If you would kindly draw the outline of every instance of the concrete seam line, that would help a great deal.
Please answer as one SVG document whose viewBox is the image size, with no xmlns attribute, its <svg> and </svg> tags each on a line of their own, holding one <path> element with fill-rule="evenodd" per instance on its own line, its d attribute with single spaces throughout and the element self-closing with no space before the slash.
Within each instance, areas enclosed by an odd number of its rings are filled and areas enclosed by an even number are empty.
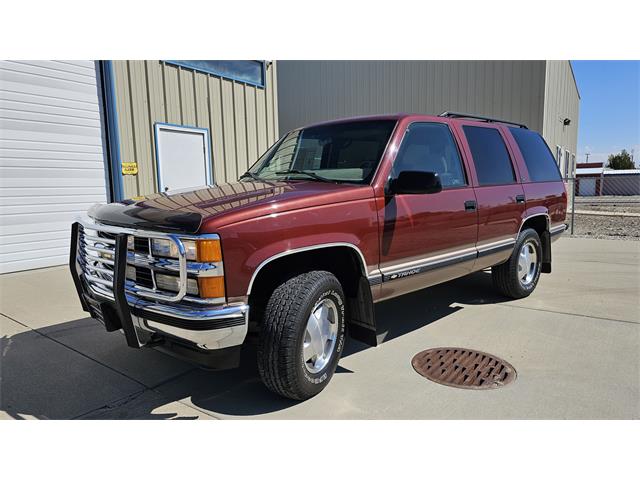
<svg viewBox="0 0 640 480">
<path fill-rule="evenodd" d="M 613 319 L 582 314 L 576 313 L 571 313 L 552 310 L 547 310 L 536 308 L 521 306 L 511 305 L 493 304 L 500 307 L 509 308 L 523 309 L 542 312 L 548 313 L 552 313 L 570 316 L 576 316 L 580 317 L 606 321 L 615 322 L 640 326 L 640 322 L 629 321 L 627 320 Z"/>
<path fill-rule="evenodd" d="M 132 381 L 140 385 L 145 388 L 150 388 L 142 382 L 96 359 L 91 357 L 76 349 L 70 346 L 65 344 L 54 338 L 42 332 L 38 329 L 34 329 L 23 323 L 5 314 L 1 314 L 4 316 L 30 330 L 82 356 L 114 372 L 119 374 Z"/>
<path fill-rule="evenodd" d="M 71 420 L 82 419 L 89 415 L 103 410 L 107 410 L 120 407 L 134 400 L 149 390 L 150 389 L 144 388 L 144 389 L 122 397 L 120 397 L 113 401 L 75 416 L 71 418 Z"/>
</svg>

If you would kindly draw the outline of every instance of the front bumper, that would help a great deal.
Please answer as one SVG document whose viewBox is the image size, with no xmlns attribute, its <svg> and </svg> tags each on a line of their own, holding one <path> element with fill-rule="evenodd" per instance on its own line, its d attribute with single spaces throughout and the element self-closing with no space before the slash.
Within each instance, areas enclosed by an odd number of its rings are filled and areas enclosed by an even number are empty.
<svg viewBox="0 0 640 480">
<path fill-rule="evenodd" d="M 70 260 L 70 270 L 83 308 L 95 318 L 103 323 L 108 331 L 123 330 L 128 345 L 135 348 L 144 346 L 165 347 L 179 346 L 180 351 L 192 350 L 198 353 L 197 358 L 203 358 L 201 354 L 237 347 L 244 342 L 248 328 L 249 306 L 245 304 L 217 305 L 191 303 L 184 300 L 170 302 L 143 297 L 134 284 L 126 278 L 127 261 L 131 262 L 127 249 L 127 236 L 141 232 L 122 228 L 107 227 L 77 222 L 72 225 Z M 84 231 L 85 227 L 95 230 L 103 229 L 116 236 L 112 246 L 114 257 L 107 272 L 100 263 L 101 282 L 96 282 L 95 265 L 87 267 L 86 248 L 93 248 L 86 245 Z M 200 364 L 208 362 L 195 360 Z"/>
</svg>

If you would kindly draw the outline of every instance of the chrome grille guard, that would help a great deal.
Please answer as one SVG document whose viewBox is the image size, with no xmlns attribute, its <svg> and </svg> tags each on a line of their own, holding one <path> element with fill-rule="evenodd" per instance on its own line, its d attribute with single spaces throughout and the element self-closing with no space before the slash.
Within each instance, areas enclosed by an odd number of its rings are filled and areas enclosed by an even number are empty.
<svg viewBox="0 0 640 480">
<path fill-rule="evenodd" d="M 125 242 L 129 236 L 150 239 L 168 239 L 175 245 L 178 253 L 178 259 L 154 257 L 152 253 L 142 254 L 125 249 L 126 260 L 124 286 L 127 292 L 137 297 L 167 303 L 177 303 L 183 300 L 198 304 L 222 304 L 225 299 L 203 299 L 187 295 L 187 279 L 189 274 L 196 276 L 218 276 L 224 274 L 221 262 L 206 263 L 187 261 L 186 252 L 182 240 L 216 239 L 220 236 L 213 234 L 195 235 L 179 235 L 98 224 L 90 220 L 83 220 L 78 222 L 77 232 L 73 234 L 77 241 L 76 256 L 84 278 L 94 293 L 112 299 L 114 298 L 114 282 L 116 239 L 118 235 L 125 235 Z M 154 276 L 154 288 L 148 288 L 126 278 L 126 265 L 137 267 L 145 267 L 156 273 L 178 274 L 179 288 L 177 294 L 169 294 L 167 290 L 156 289 Z"/>
</svg>

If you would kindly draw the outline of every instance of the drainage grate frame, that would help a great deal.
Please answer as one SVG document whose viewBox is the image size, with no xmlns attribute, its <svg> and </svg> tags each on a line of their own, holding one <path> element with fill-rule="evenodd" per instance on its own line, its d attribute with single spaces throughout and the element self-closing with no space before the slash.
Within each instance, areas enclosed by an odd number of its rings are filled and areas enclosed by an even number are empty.
<svg viewBox="0 0 640 480">
<path fill-rule="evenodd" d="M 485 352 L 459 347 L 437 347 L 420 352 L 414 356 L 411 363 L 417 373 L 430 380 L 443 385 L 459 388 L 479 390 L 485 390 L 499 388 L 513 382 L 517 376 L 515 368 L 508 362 Z"/>
</svg>

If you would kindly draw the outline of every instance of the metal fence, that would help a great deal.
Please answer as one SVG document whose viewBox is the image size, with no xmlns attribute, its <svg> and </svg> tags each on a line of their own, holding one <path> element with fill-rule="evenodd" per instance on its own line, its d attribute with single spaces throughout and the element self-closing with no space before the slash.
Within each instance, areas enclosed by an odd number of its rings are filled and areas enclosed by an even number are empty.
<svg viewBox="0 0 640 480">
<path fill-rule="evenodd" d="M 569 234 L 579 236 L 586 236 L 596 238 L 606 238 L 640 240 L 640 173 L 636 174 L 614 174 L 587 176 L 567 179 L 566 184 L 568 196 L 568 208 L 567 221 L 569 225 Z"/>
</svg>

